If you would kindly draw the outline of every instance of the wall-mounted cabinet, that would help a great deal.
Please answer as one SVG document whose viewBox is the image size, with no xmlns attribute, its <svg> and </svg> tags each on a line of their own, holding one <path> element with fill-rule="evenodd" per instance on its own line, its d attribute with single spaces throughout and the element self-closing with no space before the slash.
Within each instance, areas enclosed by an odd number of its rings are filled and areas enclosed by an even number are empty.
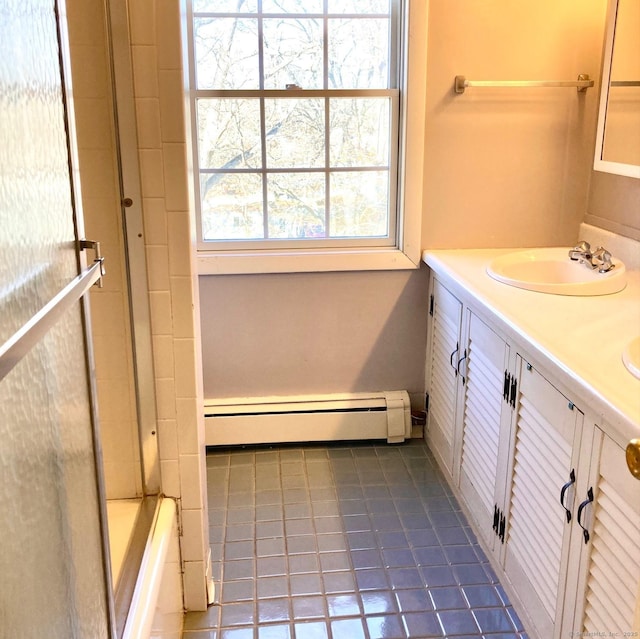
<svg viewBox="0 0 640 639">
<path fill-rule="evenodd" d="M 530 355 L 527 343 L 513 340 L 496 316 L 467 299 L 464 289 L 432 273 L 431 288 L 432 295 L 426 378 L 429 398 L 426 436 L 430 447 L 461 502 L 502 583 L 508 588 L 532 638 L 553 639 L 589 632 L 637 633 L 640 579 L 640 483 L 627 471 L 622 447 L 601 431 L 588 407 L 578 407 L 565 390 L 562 378 L 553 378 Z"/>
</svg>

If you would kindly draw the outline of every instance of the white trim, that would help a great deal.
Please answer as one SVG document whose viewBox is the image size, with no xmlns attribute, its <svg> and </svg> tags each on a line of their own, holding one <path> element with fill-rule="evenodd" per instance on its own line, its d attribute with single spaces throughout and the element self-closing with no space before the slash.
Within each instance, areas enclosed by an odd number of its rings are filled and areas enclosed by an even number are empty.
<svg viewBox="0 0 640 639">
<path fill-rule="evenodd" d="M 388 249 L 359 249 L 350 249 L 303 250 L 275 251 L 265 250 L 251 251 L 199 253 L 197 259 L 198 275 L 268 273 L 351 271 L 382 270 L 407 270 L 420 268 L 420 253 L 418 249 L 418 262 L 414 261 L 404 252 L 396 248 Z"/>
</svg>

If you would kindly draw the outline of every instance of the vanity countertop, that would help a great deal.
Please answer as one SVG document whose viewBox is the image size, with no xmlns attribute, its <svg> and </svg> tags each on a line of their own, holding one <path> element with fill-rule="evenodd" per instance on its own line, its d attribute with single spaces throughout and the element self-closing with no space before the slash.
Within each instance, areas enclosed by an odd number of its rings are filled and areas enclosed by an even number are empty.
<svg viewBox="0 0 640 639">
<path fill-rule="evenodd" d="M 422 258 L 442 279 L 451 281 L 464 289 L 468 298 L 497 318 L 507 334 L 518 341 L 525 342 L 531 357 L 537 357 L 572 395 L 571 399 L 584 410 L 588 409 L 597 415 L 599 425 L 622 446 L 631 439 L 640 437 L 640 381 L 626 369 L 622 361 L 622 354 L 628 343 L 640 334 L 640 271 L 627 271 L 627 284 L 624 290 L 611 295 L 575 297 L 534 292 L 513 287 L 494 280 L 486 273 L 487 265 L 496 257 L 518 249 L 463 249 L 459 250 L 426 250 Z"/>
</svg>

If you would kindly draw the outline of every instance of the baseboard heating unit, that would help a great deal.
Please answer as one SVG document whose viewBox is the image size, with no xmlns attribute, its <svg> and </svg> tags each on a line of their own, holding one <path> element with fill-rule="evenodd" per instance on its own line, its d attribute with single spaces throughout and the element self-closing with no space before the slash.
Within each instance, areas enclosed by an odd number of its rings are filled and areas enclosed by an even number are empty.
<svg viewBox="0 0 640 639">
<path fill-rule="evenodd" d="M 409 397 L 407 391 L 386 391 L 370 393 L 356 393 L 285 397 L 235 398 L 205 401 L 205 442 L 207 446 L 298 442 L 385 439 L 390 443 L 397 443 L 411 437 L 411 415 Z"/>
</svg>

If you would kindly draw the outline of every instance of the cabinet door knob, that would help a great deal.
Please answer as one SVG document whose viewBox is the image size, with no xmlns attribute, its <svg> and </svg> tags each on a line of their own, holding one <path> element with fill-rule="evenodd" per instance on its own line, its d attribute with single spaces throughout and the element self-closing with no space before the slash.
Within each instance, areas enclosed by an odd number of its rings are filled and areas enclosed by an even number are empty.
<svg viewBox="0 0 640 639">
<path fill-rule="evenodd" d="M 636 479 L 640 480 L 640 439 L 632 439 L 626 447 L 626 459 L 629 470 Z"/>
</svg>

